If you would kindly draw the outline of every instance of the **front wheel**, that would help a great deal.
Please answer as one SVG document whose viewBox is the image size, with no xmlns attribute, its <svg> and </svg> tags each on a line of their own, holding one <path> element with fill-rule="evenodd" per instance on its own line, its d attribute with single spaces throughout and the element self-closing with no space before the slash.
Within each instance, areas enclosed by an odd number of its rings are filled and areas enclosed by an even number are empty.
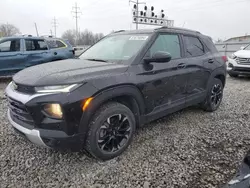
<svg viewBox="0 0 250 188">
<path fill-rule="evenodd" d="M 134 115 L 129 108 L 124 105 L 120 103 L 114 102 L 110 102 L 105 104 L 98 109 L 94 115 L 90 124 L 85 147 L 88 152 L 94 157 L 103 160 L 108 160 L 113 158 L 121 154 L 128 147 L 132 140 L 133 135 L 135 131 L 136 124 Z"/>
<path fill-rule="evenodd" d="M 205 111 L 209 111 L 210 112 L 214 111 L 218 109 L 222 101 L 223 95 L 223 85 L 221 80 L 216 78 L 215 77 L 209 87 L 206 99 L 202 105 L 202 107 Z"/>
</svg>

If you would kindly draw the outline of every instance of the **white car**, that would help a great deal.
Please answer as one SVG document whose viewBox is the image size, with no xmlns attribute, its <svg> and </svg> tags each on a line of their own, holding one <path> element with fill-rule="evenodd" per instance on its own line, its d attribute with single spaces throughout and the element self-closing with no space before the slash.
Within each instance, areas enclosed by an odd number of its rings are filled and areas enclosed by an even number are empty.
<svg viewBox="0 0 250 188">
<path fill-rule="evenodd" d="M 242 47 L 241 50 L 238 51 L 234 53 L 229 57 L 228 56 L 227 69 L 228 74 L 232 77 L 236 77 L 240 75 L 250 75 L 250 44 L 245 47 Z"/>
</svg>

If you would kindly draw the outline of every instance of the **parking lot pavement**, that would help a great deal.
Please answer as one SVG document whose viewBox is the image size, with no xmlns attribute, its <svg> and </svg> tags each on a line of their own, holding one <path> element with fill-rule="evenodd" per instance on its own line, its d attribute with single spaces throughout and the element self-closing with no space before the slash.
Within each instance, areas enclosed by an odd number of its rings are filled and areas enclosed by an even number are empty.
<svg viewBox="0 0 250 188">
<path fill-rule="evenodd" d="M 249 88 L 250 79 L 243 78 L 233 79 L 228 77 L 224 95 L 223 103 L 218 111 L 211 113 L 205 112 L 195 107 L 189 108 L 182 111 L 153 122 L 138 130 L 132 143 L 126 152 L 119 157 L 110 161 L 105 162 L 101 162 L 88 157 L 83 153 L 59 152 L 35 146 L 14 133 L 10 127 L 6 117 L 7 104 L 5 99 L 0 100 L 0 187 L 145 187 L 218 187 L 230 179 L 234 174 L 244 155 L 250 147 L 250 108 L 250 86 Z M 3 89 L 7 83 L 1 83 L 0 88 Z"/>
</svg>

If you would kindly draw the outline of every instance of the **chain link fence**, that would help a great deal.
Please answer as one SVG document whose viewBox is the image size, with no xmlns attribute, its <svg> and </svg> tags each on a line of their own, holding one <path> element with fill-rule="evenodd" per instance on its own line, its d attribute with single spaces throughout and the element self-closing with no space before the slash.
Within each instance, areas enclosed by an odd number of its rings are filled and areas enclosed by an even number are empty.
<svg viewBox="0 0 250 188">
<path fill-rule="evenodd" d="M 240 50 L 241 47 L 243 47 L 247 46 L 250 42 L 222 42 L 220 43 L 215 43 L 215 45 L 218 51 L 223 55 L 224 55 L 228 56 L 237 51 Z"/>
</svg>

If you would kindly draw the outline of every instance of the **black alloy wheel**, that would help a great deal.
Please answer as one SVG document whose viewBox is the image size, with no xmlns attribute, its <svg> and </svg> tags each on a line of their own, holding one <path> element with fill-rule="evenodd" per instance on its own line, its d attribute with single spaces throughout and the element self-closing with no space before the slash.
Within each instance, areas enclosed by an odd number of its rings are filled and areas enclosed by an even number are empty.
<svg viewBox="0 0 250 188">
<path fill-rule="evenodd" d="M 217 78 L 214 78 L 211 82 L 207 92 L 207 95 L 205 100 L 202 104 L 201 102 L 201 107 L 206 111 L 212 112 L 218 109 L 222 101 L 223 97 L 223 92 L 224 86 L 221 80 Z"/>
<path fill-rule="evenodd" d="M 98 144 L 100 149 L 106 152 L 112 152 L 110 153 L 116 152 L 122 148 L 126 143 L 131 134 L 131 126 L 126 115 L 122 114 L 115 114 L 106 119 L 106 120 L 101 127 L 100 126 L 99 133 Z"/>
<path fill-rule="evenodd" d="M 88 135 L 86 139 L 85 148 L 93 157 L 103 160 L 108 160 L 113 158 L 123 153 L 132 141 L 133 135 L 136 128 L 136 124 L 135 117 L 131 110 L 126 106 L 120 103 L 116 102 L 109 102 L 99 107 L 99 108 L 95 113 L 89 125 Z"/>
<path fill-rule="evenodd" d="M 216 107 L 219 105 L 222 99 L 222 86 L 219 84 L 215 84 L 212 89 L 211 92 L 211 104 L 215 106 Z"/>
</svg>

